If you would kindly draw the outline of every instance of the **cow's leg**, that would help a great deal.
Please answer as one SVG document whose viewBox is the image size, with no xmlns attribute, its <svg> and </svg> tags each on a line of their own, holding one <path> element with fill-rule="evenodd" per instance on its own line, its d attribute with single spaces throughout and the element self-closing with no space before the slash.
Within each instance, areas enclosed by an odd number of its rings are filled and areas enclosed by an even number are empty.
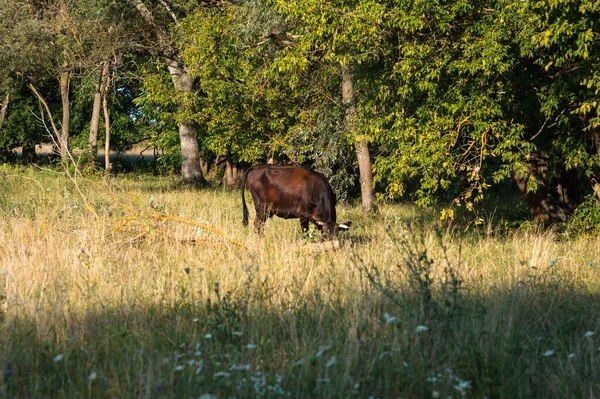
<svg viewBox="0 0 600 399">
<path fill-rule="evenodd" d="M 323 238 L 327 239 L 332 238 L 333 234 L 333 232 L 331 228 L 327 224 L 323 224 L 322 227 L 322 234 Z"/>
<path fill-rule="evenodd" d="M 268 217 L 267 213 L 262 210 L 261 211 L 257 211 L 255 220 L 254 224 L 255 232 L 259 235 L 263 233 L 263 231 L 264 225 Z"/>
<path fill-rule="evenodd" d="M 322 215 L 313 214 L 315 215 L 311 215 L 311 219 L 315 223 L 323 238 L 326 239 L 332 238 L 334 234 L 334 230 L 333 226 L 329 223 L 323 221 L 323 217 L 320 216 Z"/>
<path fill-rule="evenodd" d="M 309 224 L 310 220 L 308 217 L 300 217 L 300 222 L 301 228 L 303 233 L 307 232 L 309 228 Z"/>
<path fill-rule="evenodd" d="M 255 228 L 255 232 L 259 235 L 263 233 L 264 224 L 269 217 L 269 212 L 266 206 L 262 201 L 258 201 L 255 208 L 256 210 L 256 216 L 254 224 Z"/>
</svg>

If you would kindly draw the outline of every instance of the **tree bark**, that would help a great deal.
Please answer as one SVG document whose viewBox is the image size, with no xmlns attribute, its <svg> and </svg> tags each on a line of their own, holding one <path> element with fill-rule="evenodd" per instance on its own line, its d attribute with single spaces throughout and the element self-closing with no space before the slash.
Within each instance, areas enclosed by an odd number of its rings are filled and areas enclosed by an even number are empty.
<svg viewBox="0 0 600 399">
<path fill-rule="evenodd" d="M 7 91 L 3 100 L 0 110 L 0 130 L 1 130 L 7 113 L 9 102 L 10 93 Z"/>
<path fill-rule="evenodd" d="M 109 71 L 109 62 L 105 61 L 98 80 L 95 84 L 94 102 L 93 105 L 89 136 L 88 141 L 88 148 L 92 156 L 96 157 L 98 144 L 97 142 L 99 129 L 100 116 L 102 105 L 102 97 L 104 89 L 104 84 Z"/>
<path fill-rule="evenodd" d="M 179 133 L 182 162 L 181 168 L 183 181 L 187 183 L 194 183 L 207 184 L 203 176 L 200 167 L 199 146 L 195 127 L 192 121 L 183 119 L 179 124 Z M 176 91 L 184 95 L 191 95 L 193 91 L 193 80 L 188 71 L 182 63 L 176 60 L 167 60 L 168 64 L 168 69 L 172 79 Z M 180 103 L 178 109 L 180 113 L 184 113 L 186 106 L 184 99 L 180 99 Z"/>
<path fill-rule="evenodd" d="M 225 165 L 225 172 L 222 181 L 224 185 L 231 186 L 237 186 L 241 183 L 240 179 L 241 175 L 238 172 L 237 164 L 230 158 L 227 158 Z"/>
<path fill-rule="evenodd" d="M 527 192 L 527 178 L 518 172 L 513 173 L 513 177 L 524 197 L 526 202 L 533 216 L 537 223 L 546 227 L 556 223 L 563 222 L 566 218 L 569 212 L 559 198 L 554 196 L 560 191 L 550 182 L 549 178 L 548 157 L 542 153 L 531 153 L 527 162 L 528 172 L 536 178 L 537 190 L 534 192 Z"/>
<path fill-rule="evenodd" d="M 593 172 L 592 182 L 592 186 L 593 190 L 599 199 L 600 199 L 600 174 L 597 170 Z M 592 135 L 596 151 L 597 154 L 600 161 L 600 136 L 596 130 L 592 131 Z"/>
<path fill-rule="evenodd" d="M 201 158 L 200 159 L 200 166 L 203 176 L 207 177 L 209 173 L 210 167 L 211 166 L 209 162 Z"/>
<path fill-rule="evenodd" d="M 182 95 L 179 101 L 178 109 L 180 113 L 184 113 L 186 108 L 185 99 L 186 95 L 193 93 L 193 80 L 183 62 L 176 57 L 176 50 L 162 32 L 160 28 L 156 27 L 155 21 L 152 14 L 145 5 L 142 0 L 131 0 L 146 22 L 154 27 L 158 36 L 159 41 L 164 51 L 163 60 L 167 65 L 175 90 Z M 179 133 L 182 161 L 181 170 L 183 182 L 187 183 L 206 184 L 206 181 L 202 174 L 200 166 L 199 147 L 195 126 L 191 121 L 183 119 L 179 124 Z"/>
<path fill-rule="evenodd" d="M 357 139 L 355 146 L 359 168 L 361 192 L 362 204 L 363 211 L 368 214 L 376 210 L 375 206 L 374 185 L 371 160 L 367 142 L 363 139 Z M 354 102 L 353 79 L 352 71 L 349 66 L 342 66 L 342 101 L 346 108 L 346 112 L 345 119 L 346 127 L 351 136 L 357 137 L 356 124 L 356 110 Z"/>
<path fill-rule="evenodd" d="M 67 148 L 69 135 L 70 113 L 70 104 L 69 95 L 70 77 L 69 64 L 65 53 L 64 63 L 63 61 L 60 83 L 60 88 L 62 107 L 62 125 L 60 135 L 58 138 L 60 155 L 63 166 L 67 166 Z"/>
<path fill-rule="evenodd" d="M 107 75 L 104 84 L 102 95 L 102 101 L 104 117 L 105 131 L 105 173 L 111 173 L 110 152 L 110 118 L 108 106 L 108 102 L 107 98 L 110 87 L 110 76 L 108 76 L 108 67 L 107 70 Z"/>
</svg>

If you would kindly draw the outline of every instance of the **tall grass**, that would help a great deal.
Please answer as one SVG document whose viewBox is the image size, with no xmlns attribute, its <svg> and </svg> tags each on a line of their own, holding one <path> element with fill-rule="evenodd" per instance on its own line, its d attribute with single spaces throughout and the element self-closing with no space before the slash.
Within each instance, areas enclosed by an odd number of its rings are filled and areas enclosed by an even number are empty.
<svg viewBox="0 0 600 399">
<path fill-rule="evenodd" d="M 600 297 L 599 292 L 600 239 L 559 240 L 551 233 L 516 232 L 508 236 L 439 233 L 410 206 L 384 206 L 380 215 L 371 219 L 362 217 L 358 208 L 339 206 L 340 221 L 354 220 L 353 230 L 342 240 L 340 250 L 315 252 L 299 233 L 299 223 L 275 219 L 268 222 L 263 239 L 242 227 L 239 192 L 177 188 L 169 179 L 119 177 L 109 182 L 79 182 L 81 191 L 98 216 L 89 211 L 71 181 L 47 172 L 5 169 L 0 174 L 0 364 L 3 374 L 0 392 L 7 397 L 274 397 L 598 397 Z M 220 229 L 223 235 L 164 217 L 153 217 L 152 211 Z"/>
</svg>

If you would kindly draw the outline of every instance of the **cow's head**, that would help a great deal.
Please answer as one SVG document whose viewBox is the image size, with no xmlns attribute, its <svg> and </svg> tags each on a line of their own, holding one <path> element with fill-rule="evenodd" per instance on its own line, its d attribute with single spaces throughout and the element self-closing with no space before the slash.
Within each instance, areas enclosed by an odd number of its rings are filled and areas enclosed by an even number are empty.
<svg viewBox="0 0 600 399">
<path fill-rule="evenodd" d="M 352 225 L 352 222 L 348 222 L 339 224 L 334 224 L 330 225 L 319 221 L 315 223 L 322 229 L 322 231 L 324 236 L 326 236 L 330 235 L 334 237 L 341 231 L 345 231 L 349 230 L 351 225 Z"/>
</svg>

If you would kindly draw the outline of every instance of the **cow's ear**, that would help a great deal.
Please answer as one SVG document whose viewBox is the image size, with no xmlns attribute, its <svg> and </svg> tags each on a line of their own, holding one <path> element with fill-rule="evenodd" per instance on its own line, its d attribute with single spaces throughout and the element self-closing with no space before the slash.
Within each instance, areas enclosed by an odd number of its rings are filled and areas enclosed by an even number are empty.
<svg viewBox="0 0 600 399">
<path fill-rule="evenodd" d="M 349 230 L 349 229 L 352 224 L 352 222 L 347 222 L 338 225 L 339 229 L 344 230 Z"/>
</svg>

